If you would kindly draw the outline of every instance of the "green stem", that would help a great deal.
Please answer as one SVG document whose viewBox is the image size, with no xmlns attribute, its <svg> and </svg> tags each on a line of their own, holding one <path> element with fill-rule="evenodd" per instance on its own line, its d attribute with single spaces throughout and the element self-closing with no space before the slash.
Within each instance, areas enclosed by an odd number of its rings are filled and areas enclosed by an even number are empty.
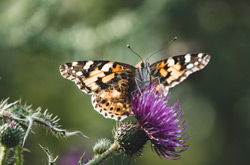
<svg viewBox="0 0 250 165">
<path fill-rule="evenodd" d="M 7 157 L 8 149 L 3 145 L 1 145 L 0 156 L 0 164 L 5 164 Z"/>
<path fill-rule="evenodd" d="M 115 142 L 115 143 L 112 144 L 109 149 L 104 152 L 103 154 L 94 156 L 92 159 L 93 160 L 87 161 L 89 162 L 85 165 L 95 165 L 103 161 L 109 157 L 110 156 L 114 154 L 116 150 L 117 152 L 119 145 L 119 144 Z"/>
<path fill-rule="evenodd" d="M 16 149 L 16 165 L 22 165 L 22 161 L 23 163 L 22 158 L 22 148 L 19 146 L 17 146 Z"/>
</svg>

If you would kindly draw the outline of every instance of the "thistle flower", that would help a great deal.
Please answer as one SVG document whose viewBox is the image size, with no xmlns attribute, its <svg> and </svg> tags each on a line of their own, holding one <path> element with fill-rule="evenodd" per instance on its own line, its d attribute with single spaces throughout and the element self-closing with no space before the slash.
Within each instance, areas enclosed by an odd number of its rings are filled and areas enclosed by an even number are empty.
<svg viewBox="0 0 250 165">
<path fill-rule="evenodd" d="M 110 147 L 100 154 L 96 154 L 92 160 L 88 161 L 87 165 L 93 164 L 97 164 L 101 162 L 107 158 L 120 151 L 131 158 L 136 157 L 141 155 L 143 148 L 147 141 L 151 140 L 151 145 L 153 150 L 161 157 L 169 159 L 176 159 L 180 158 L 180 153 L 186 150 L 188 146 L 184 144 L 189 137 L 184 138 L 186 126 L 184 122 L 180 123 L 183 115 L 183 113 L 178 114 L 180 110 L 180 106 L 177 101 L 171 106 L 168 105 L 168 102 L 171 96 L 165 97 L 163 89 L 157 87 L 155 83 L 154 83 L 145 88 L 142 92 L 140 91 L 136 92 L 132 97 L 131 101 L 132 109 L 134 115 L 138 122 L 119 122 L 113 132 L 114 142 Z M 98 148 L 102 146 L 103 145 L 99 145 Z"/>
<path fill-rule="evenodd" d="M 143 93 L 137 92 L 133 95 L 131 102 L 133 112 L 140 126 L 145 132 L 148 138 L 150 139 L 152 148 L 160 157 L 162 156 L 168 159 L 177 159 L 180 157 L 180 153 L 186 150 L 188 146 L 184 144 L 188 138 L 184 138 L 185 132 L 186 127 L 185 122 L 180 123 L 183 115 L 183 112 L 179 114 L 180 106 L 177 101 L 171 106 L 167 105 L 170 98 L 170 94 L 166 97 L 162 88 L 158 90 L 155 83 L 151 84 L 141 92 Z"/>
</svg>

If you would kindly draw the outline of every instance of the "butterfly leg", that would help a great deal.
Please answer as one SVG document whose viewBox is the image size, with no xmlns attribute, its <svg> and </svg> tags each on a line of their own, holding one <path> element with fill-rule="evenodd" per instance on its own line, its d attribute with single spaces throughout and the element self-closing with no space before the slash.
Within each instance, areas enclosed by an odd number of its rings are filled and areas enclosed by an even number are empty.
<svg viewBox="0 0 250 165">
<path fill-rule="evenodd" d="M 131 96 L 133 96 L 136 91 L 137 93 L 138 89 L 135 89 L 135 90 L 131 92 Z"/>
<path fill-rule="evenodd" d="M 135 90 L 131 92 L 131 96 L 133 96 L 136 91 L 137 93 L 138 89 L 141 95 L 141 90 L 139 84 L 138 85 L 139 82 L 138 81 L 142 82 L 142 81 L 136 78 L 135 77 L 135 81 L 136 83 L 137 89 L 135 89 Z"/>
<path fill-rule="evenodd" d="M 142 83 L 142 81 L 137 78 L 135 78 L 136 86 L 137 84 L 137 89 L 139 90 L 140 94 L 142 94 L 139 84 L 140 83 Z"/>
</svg>

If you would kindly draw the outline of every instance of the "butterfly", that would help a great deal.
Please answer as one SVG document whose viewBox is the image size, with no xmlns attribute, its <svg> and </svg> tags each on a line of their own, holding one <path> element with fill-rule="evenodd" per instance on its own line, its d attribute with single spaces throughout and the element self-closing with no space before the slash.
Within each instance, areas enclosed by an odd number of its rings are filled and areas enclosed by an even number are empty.
<svg viewBox="0 0 250 165">
<path fill-rule="evenodd" d="M 179 55 L 167 58 L 154 63 L 151 66 L 148 59 L 142 61 L 135 66 L 119 62 L 98 60 L 96 61 L 78 61 L 65 63 L 60 66 L 60 72 L 63 77 L 72 81 L 78 86 L 80 90 L 93 96 L 91 98 L 94 109 L 105 117 L 117 120 L 122 120 L 131 114 L 131 105 L 130 103 L 131 93 L 136 90 L 142 90 L 153 81 L 157 82 L 159 86 L 163 87 L 166 94 L 169 88 L 173 87 L 181 82 L 185 79 L 192 73 L 204 68 L 208 63 L 210 59 L 210 55 L 203 53 L 199 53 L 195 54 L 189 54 Z"/>
</svg>

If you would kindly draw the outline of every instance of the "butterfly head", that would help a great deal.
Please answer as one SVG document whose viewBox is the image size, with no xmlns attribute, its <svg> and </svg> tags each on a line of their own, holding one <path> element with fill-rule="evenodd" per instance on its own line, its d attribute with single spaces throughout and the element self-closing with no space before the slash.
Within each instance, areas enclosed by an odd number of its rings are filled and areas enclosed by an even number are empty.
<svg viewBox="0 0 250 165">
<path fill-rule="evenodd" d="M 139 68 L 143 68 L 151 66 L 150 65 L 150 63 L 148 59 L 144 60 L 143 60 L 138 63 L 137 63 L 135 67 L 139 69 Z"/>
</svg>

